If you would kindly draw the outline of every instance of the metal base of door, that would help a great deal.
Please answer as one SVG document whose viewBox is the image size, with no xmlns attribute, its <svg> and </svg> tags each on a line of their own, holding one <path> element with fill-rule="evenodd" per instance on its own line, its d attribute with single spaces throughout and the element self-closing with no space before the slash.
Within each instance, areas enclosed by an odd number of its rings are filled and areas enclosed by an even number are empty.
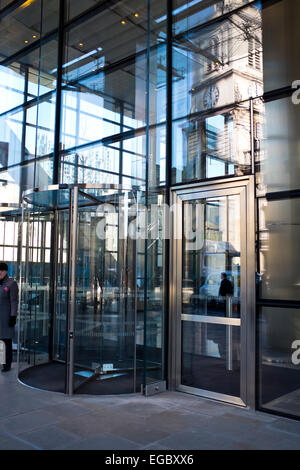
<svg viewBox="0 0 300 470">
<path fill-rule="evenodd" d="M 143 392 L 145 396 L 151 396 L 160 393 L 162 393 L 166 391 L 166 382 L 164 381 L 158 381 L 160 382 L 156 382 L 149 384 L 148 384 L 143 387 L 142 385 Z"/>
<path fill-rule="evenodd" d="M 230 404 L 246 407 L 247 406 L 244 402 L 243 400 L 238 397 L 212 392 L 208 391 L 183 385 L 180 385 L 177 389 L 177 391 L 187 393 L 201 397 L 223 402 Z"/>
</svg>

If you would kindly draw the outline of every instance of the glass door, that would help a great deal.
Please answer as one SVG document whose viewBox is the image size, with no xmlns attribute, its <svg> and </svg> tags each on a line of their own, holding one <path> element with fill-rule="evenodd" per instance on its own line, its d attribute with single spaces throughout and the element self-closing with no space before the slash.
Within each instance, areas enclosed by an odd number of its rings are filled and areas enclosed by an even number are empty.
<svg viewBox="0 0 300 470">
<path fill-rule="evenodd" d="M 247 371 L 247 318 L 252 307 L 247 304 L 247 264 L 247 189 L 245 185 L 223 189 L 206 188 L 202 190 L 183 190 L 174 192 L 175 214 L 175 242 L 176 284 L 175 314 L 177 340 L 176 389 L 243 405 L 246 405 L 248 384 Z"/>
</svg>

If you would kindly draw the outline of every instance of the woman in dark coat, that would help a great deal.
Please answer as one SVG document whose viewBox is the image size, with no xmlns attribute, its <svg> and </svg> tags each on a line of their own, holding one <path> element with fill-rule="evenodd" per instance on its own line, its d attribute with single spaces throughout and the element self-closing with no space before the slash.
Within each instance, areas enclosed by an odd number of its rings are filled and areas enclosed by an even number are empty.
<svg viewBox="0 0 300 470">
<path fill-rule="evenodd" d="M 8 267 L 6 263 L 0 263 L 0 339 L 6 344 L 6 362 L 2 369 L 2 372 L 6 372 L 11 369 L 12 357 L 12 341 L 14 334 L 14 328 L 16 323 L 18 307 L 18 286 L 16 282 L 8 277 Z"/>
</svg>

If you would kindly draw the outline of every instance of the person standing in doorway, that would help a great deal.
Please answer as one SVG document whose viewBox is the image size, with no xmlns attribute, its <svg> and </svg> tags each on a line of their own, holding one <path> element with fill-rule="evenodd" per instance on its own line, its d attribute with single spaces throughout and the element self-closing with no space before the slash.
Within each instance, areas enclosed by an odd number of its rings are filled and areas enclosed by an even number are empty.
<svg viewBox="0 0 300 470">
<path fill-rule="evenodd" d="M 12 357 L 12 341 L 14 334 L 14 328 L 16 324 L 18 305 L 18 286 L 16 282 L 8 276 L 8 268 L 7 264 L 2 262 L 0 265 L 0 340 L 4 341 L 6 348 L 6 362 L 2 369 L 2 372 L 7 372 L 11 369 Z"/>
</svg>

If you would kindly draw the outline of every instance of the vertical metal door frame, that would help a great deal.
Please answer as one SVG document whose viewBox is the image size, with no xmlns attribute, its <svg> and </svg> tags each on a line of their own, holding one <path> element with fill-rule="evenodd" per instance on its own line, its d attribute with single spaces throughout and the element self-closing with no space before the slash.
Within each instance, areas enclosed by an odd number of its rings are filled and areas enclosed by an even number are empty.
<svg viewBox="0 0 300 470">
<path fill-rule="evenodd" d="M 67 320 L 67 349 L 66 354 L 67 358 L 66 379 L 66 393 L 69 395 L 73 395 L 74 391 L 74 356 L 75 350 L 74 346 L 75 338 L 75 324 L 76 302 L 76 265 L 78 221 L 78 187 L 70 188 L 69 221 L 69 234 L 68 257 L 68 297 Z"/>
<path fill-rule="evenodd" d="M 252 408 L 255 408 L 255 336 L 256 332 L 255 325 L 255 227 L 254 196 L 254 177 L 242 177 L 230 181 L 226 180 L 210 184 L 187 185 L 171 189 L 171 203 L 172 207 L 170 261 L 170 310 L 169 333 L 170 340 L 169 345 L 169 389 L 184 391 L 198 395 Z M 199 195 L 206 197 L 217 195 L 230 195 L 239 193 L 241 206 L 241 271 L 242 275 L 241 296 L 241 383 L 241 398 L 231 397 L 217 393 L 192 388 L 180 385 L 181 379 L 181 306 L 182 270 L 182 231 L 183 227 L 182 216 L 182 198 L 189 200 L 198 199 Z"/>
</svg>

